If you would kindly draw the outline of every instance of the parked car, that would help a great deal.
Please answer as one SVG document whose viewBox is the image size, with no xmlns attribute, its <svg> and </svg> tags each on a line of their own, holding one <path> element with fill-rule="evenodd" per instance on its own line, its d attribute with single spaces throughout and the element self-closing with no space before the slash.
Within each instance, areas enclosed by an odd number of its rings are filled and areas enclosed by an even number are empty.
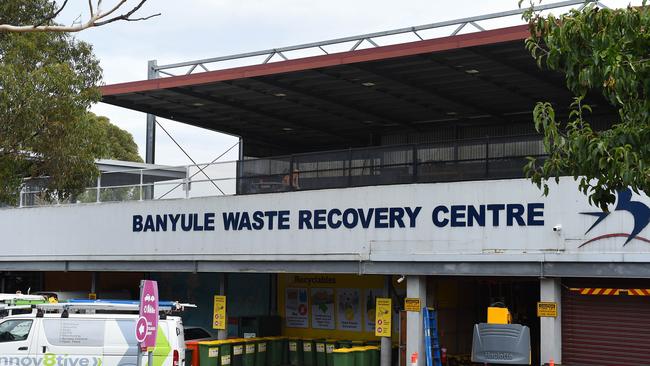
<svg viewBox="0 0 650 366">
<path fill-rule="evenodd" d="M 184 331 L 185 341 L 198 341 L 213 340 L 217 338 L 210 332 L 204 328 L 196 326 L 185 326 Z"/>
</svg>

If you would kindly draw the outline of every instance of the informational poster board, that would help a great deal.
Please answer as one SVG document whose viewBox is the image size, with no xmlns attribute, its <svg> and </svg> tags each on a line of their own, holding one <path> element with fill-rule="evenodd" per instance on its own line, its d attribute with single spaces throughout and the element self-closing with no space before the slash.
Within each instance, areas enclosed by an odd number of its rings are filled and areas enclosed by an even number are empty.
<svg viewBox="0 0 650 366">
<path fill-rule="evenodd" d="M 331 330 L 335 329 L 335 298 L 334 289 L 330 288 L 313 288 L 310 290 L 311 296 L 311 320 L 312 328 L 317 329 L 327 329 Z"/>
<path fill-rule="evenodd" d="M 341 289 L 337 289 L 337 315 L 338 325 L 337 329 L 349 331 L 361 331 L 361 321 L 362 323 L 360 298 L 361 292 L 359 288 L 343 288 Z"/>
<path fill-rule="evenodd" d="M 375 335 L 381 337 L 391 337 L 392 309 L 392 300 L 389 298 L 376 298 L 376 318 Z"/>
<path fill-rule="evenodd" d="M 214 296 L 213 315 L 213 329 L 225 330 L 227 325 L 226 312 L 226 296 L 216 295 Z"/>
<path fill-rule="evenodd" d="M 307 288 L 287 288 L 285 292 L 285 312 L 286 326 L 290 328 L 307 328 L 309 324 L 308 297 L 308 292 Z"/>
</svg>

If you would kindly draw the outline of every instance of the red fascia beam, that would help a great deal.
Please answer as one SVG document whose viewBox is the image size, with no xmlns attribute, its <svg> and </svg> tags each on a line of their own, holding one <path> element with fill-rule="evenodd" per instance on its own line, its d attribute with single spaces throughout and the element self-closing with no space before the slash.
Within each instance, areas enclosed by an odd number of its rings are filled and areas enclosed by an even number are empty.
<svg viewBox="0 0 650 366">
<path fill-rule="evenodd" d="M 179 87 L 207 84 L 222 81 L 285 73 L 326 67 L 364 62 L 449 50 L 506 42 L 525 39 L 530 35 L 528 25 L 517 26 L 440 38 L 372 48 L 270 63 L 178 76 L 107 85 L 100 88 L 103 96 L 117 95 L 138 92 L 144 92 Z"/>
</svg>

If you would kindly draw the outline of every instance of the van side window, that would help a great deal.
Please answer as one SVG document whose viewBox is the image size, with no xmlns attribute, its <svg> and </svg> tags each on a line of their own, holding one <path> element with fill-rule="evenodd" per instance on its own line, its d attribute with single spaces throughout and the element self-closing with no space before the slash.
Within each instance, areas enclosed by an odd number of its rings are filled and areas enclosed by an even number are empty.
<svg viewBox="0 0 650 366">
<path fill-rule="evenodd" d="M 8 320 L 4 322 L 0 323 L 0 343 L 16 341 L 22 341 L 27 339 L 32 325 L 32 320 L 22 319 L 17 319 L 15 320 Z"/>
</svg>

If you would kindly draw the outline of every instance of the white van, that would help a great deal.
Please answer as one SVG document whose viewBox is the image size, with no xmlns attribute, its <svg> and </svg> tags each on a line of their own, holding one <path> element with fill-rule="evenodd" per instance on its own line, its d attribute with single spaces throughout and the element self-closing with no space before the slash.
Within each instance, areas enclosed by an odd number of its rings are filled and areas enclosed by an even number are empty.
<svg viewBox="0 0 650 366">
<path fill-rule="evenodd" d="M 0 319 L 0 366 L 125 366 L 137 364 L 138 343 L 135 338 L 135 325 L 138 314 L 77 314 L 45 313 L 35 310 L 31 314 L 15 315 Z M 184 366 L 185 348 L 182 319 L 176 316 L 162 316 L 159 322 L 153 365 L 158 366 Z M 142 358 L 142 366 L 147 366 L 146 353 Z"/>
</svg>

